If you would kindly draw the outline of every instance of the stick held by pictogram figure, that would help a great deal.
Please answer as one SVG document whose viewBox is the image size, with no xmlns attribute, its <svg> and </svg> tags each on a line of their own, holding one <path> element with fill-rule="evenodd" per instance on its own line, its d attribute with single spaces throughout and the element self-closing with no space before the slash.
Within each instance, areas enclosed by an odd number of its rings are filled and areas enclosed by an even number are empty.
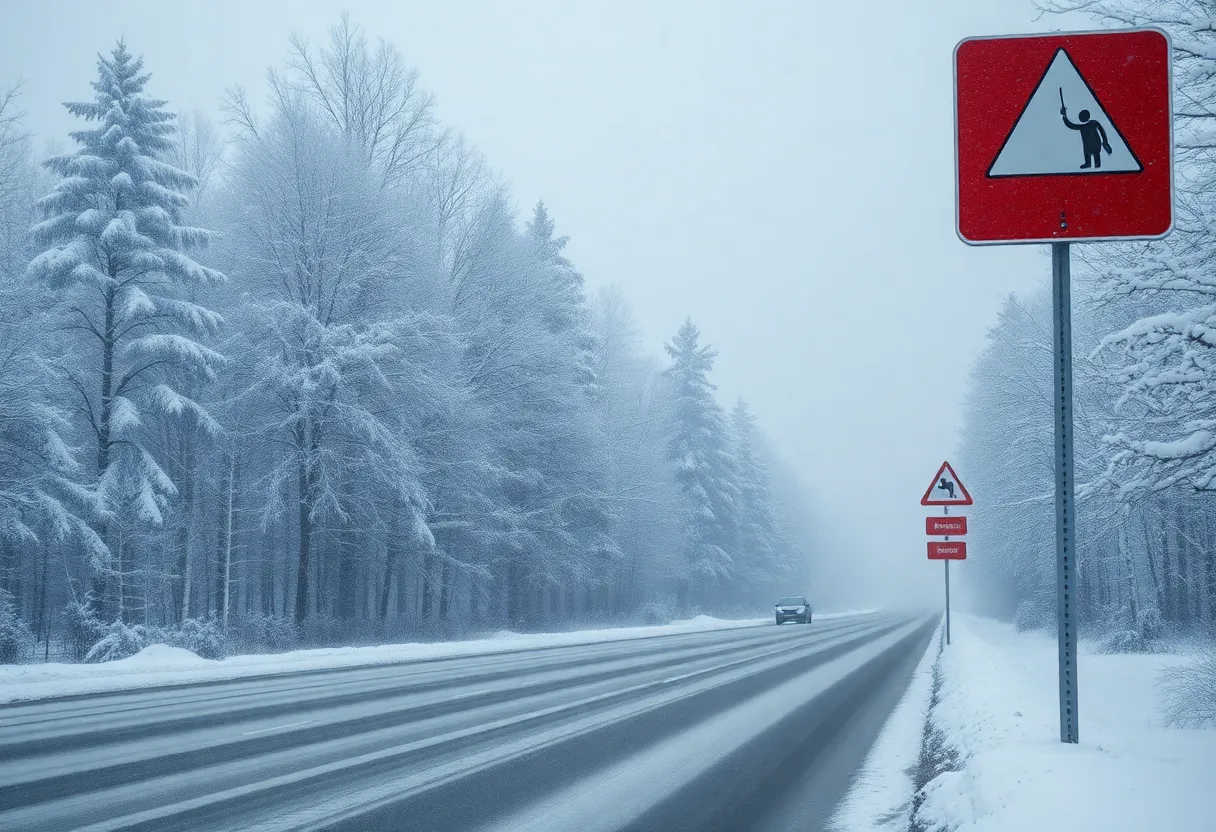
<svg viewBox="0 0 1216 832">
<path fill-rule="evenodd" d="M 1060 96 L 1061 106 L 1060 112 L 1064 123 L 1068 128 L 1081 133 L 1084 162 L 1080 169 L 1101 168 L 1101 154 L 1104 149 L 1109 156 L 1113 152 L 1108 140 L 1105 130 L 1101 124 L 1095 120 L 1091 120 L 1091 116 L 1088 110 L 1082 109 L 1078 115 L 1079 123 L 1072 122 L 1067 115 L 1067 108 L 1064 102 L 1062 88 L 1058 88 Z"/>
</svg>

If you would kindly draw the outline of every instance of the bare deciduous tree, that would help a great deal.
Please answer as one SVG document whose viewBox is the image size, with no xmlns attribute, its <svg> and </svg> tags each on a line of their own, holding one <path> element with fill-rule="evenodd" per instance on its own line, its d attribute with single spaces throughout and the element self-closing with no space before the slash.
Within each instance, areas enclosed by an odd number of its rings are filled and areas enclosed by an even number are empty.
<svg viewBox="0 0 1216 832">
<path fill-rule="evenodd" d="M 28 149 L 27 135 L 22 123 L 23 113 L 16 104 L 22 84 L 17 83 L 0 92 L 0 211 L 10 210 L 25 191 L 29 180 Z"/>
<path fill-rule="evenodd" d="M 395 185 L 411 174 L 435 148 L 438 138 L 434 129 L 433 96 L 420 87 L 418 70 L 408 66 L 394 45 L 381 40 L 372 48 L 361 30 L 345 13 L 339 24 L 331 29 L 328 45 L 314 52 L 300 36 L 292 35 L 289 65 L 293 81 L 320 109 L 338 130 L 361 148 L 367 159 L 379 172 L 385 185 Z"/>
<path fill-rule="evenodd" d="M 196 111 L 190 114 L 178 114 L 176 122 L 176 141 L 172 150 L 166 154 L 167 160 L 176 167 L 194 176 L 197 183 L 191 193 L 193 206 L 197 206 L 204 200 L 206 192 L 222 162 L 225 146 L 223 138 L 211 120 L 203 113 Z"/>
</svg>

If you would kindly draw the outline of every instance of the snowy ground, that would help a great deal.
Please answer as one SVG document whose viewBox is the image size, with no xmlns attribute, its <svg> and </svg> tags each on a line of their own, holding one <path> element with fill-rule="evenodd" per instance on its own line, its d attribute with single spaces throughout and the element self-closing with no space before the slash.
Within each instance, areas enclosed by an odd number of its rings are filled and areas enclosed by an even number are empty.
<svg viewBox="0 0 1216 832">
<path fill-rule="evenodd" d="M 926 828 L 964 832 L 1011 832 L 1025 830 L 1068 830 L 1205 832 L 1216 827 L 1216 730 L 1175 730 L 1163 726 L 1156 680 L 1163 668 L 1189 661 L 1185 657 L 1169 655 L 1095 655 L 1084 647 L 1079 651 L 1080 745 L 1059 743 L 1056 645 L 1053 637 L 1020 633 L 996 621 L 959 615 L 954 620 L 952 645 L 944 650 L 941 661 L 943 677 L 940 703 L 933 713 L 934 722 L 960 754 L 961 770 L 941 774 L 926 786 L 926 798 L 917 815 Z"/>
<path fill-rule="evenodd" d="M 484 639 L 463 641 L 302 650 L 273 654 L 239 655 L 216 661 L 203 659 L 183 649 L 154 644 L 131 658 L 102 664 L 77 664 L 55 663 L 20 665 L 0 665 L 0 702 L 174 684 L 191 683 L 290 672 L 376 665 L 415 660 L 464 656 L 568 645 L 588 644 L 705 631 L 771 625 L 772 619 L 725 620 L 702 615 L 689 620 L 673 622 L 667 625 L 590 630 L 560 633 L 520 634 L 505 631 Z M 870 613 L 871 610 L 816 614 L 818 620 Z"/>
</svg>

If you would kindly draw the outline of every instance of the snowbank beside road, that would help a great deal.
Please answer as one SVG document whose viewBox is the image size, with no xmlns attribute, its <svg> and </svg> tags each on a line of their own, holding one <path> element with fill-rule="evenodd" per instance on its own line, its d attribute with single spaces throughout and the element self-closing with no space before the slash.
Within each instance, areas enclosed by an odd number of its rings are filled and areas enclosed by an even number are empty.
<svg viewBox="0 0 1216 832">
<path fill-rule="evenodd" d="M 665 625 L 616 628 L 559 633 L 522 634 L 504 631 L 487 638 L 463 641 L 299 650 L 275 654 L 237 655 L 218 661 L 203 659 L 188 651 L 159 644 L 149 646 L 133 657 L 103 664 L 62 664 L 0 665 L 0 703 L 68 695 L 177 684 L 204 682 L 281 673 L 380 665 L 409 661 L 486 654 L 547 647 L 599 643 L 687 633 L 772 625 L 772 618 L 731 620 L 702 616 Z M 869 611 L 817 614 L 817 620 L 869 613 Z"/>
<path fill-rule="evenodd" d="M 1162 669 L 1189 661 L 1186 657 L 1167 655 L 1095 655 L 1083 648 L 1079 652 L 1079 745 L 1059 743 L 1057 659 L 1055 639 L 1035 634 L 1021 634 L 999 622 L 959 615 L 953 621 L 953 644 L 945 649 L 940 660 L 942 687 L 930 720 L 958 754 L 960 770 L 941 773 L 927 785 L 916 818 L 922 829 L 958 832 L 1012 832 L 1016 830 L 1090 830 L 1138 832 L 1157 829 L 1185 832 L 1209 830 L 1216 813 L 1216 731 L 1168 729 L 1161 721 L 1156 681 Z"/>
</svg>

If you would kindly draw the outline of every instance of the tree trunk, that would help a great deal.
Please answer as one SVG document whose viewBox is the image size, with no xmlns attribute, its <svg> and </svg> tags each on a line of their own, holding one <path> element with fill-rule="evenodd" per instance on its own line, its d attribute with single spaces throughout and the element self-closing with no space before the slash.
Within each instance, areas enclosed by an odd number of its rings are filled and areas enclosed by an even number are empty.
<svg viewBox="0 0 1216 832">
<path fill-rule="evenodd" d="M 44 662 L 49 660 L 49 645 L 51 630 L 51 625 L 47 614 L 48 582 L 48 572 L 50 556 L 50 550 L 46 547 L 42 547 L 42 572 L 40 584 L 39 604 L 40 608 L 39 617 L 39 628 L 44 640 Z"/>
<path fill-rule="evenodd" d="M 439 587 L 439 620 L 442 627 L 448 622 L 451 599 L 451 572 L 449 560 L 445 557 L 441 561 Z"/>
<path fill-rule="evenodd" d="M 5 590 L 16 596 L 17 592 L 17 579 L 20 572 L 15 554 L 13 554 L 13 547 L 9 546 L 5 540 L 0 537 L 0 590 Z"/>
<path fill-rule="evenodd" d="M 403 521 L 399 516 L 394 525 L 394 533 L 387 542 L 385 556 L 385 563 L 377 613 L 379 619 L 382 624 L 387 621 L 389 605 L 396 565 L 398 549 L 404 545 Z"/>
<path fill-rule="evenodd" d="M 116 293 L 112 283 L 102 294 L 104 322 L 101 343 L 101 358 L 100 399 L 97 426 L 97 474 L 99 478 L 105 475 L 111 462 L 111 436 L 114 357 L 116 334 L 115 307 Z M 104 567 L 93 575 L 93 611 L 100 619 L 107 619 L 107 569 Z M 105 521 L 100 521 L 98 529 L 99 535 L 110 549 L 113 558 L 114 544 L 110 529 Z M 117 276 L 111 268 L 111 277 Z"/>
<path fill-rule="evenodd" d="M 1176 554 L 1176 574 L 1177 578 L 1175 588 L 1176 596 L 1174 605 L 1178 619 L 1179 626 L 1186 631 L 1190 629 L 1190 609 L 1188 593 L 1189 583 L 1188 560 L 1188 544 L 1187 537 L 1184 532 L 1184 513 L 1181 499 L 1175 498 L 1174 514 L 1175 518 L 1175 534 L 1177 543 Z"/>
<path fill-rule="evenodd" d="M 1206 552 L 1206 580 L 1209 628 L 1216 633 L 1216 547 L 1210 546 Z"/>
<path fill-rule="evenodd" d="M 278 541 L 274 531 L 263 537 L 265 544 L 264 554 L 260 559 L 260 574 L 261 578 L 259 596 L 260 612 L 263 614 L 276 615 L 276 579 L 275 562 Z"/>
<path fill-rule="evenodd" d="M 412 608 L 410 600 L 410 590 L 412 587 L 412 581 L 406 580 L 404 576 L 398 575 L 396 583 L 397 585 L 396 615 L 398 622 L 403 622 L 407 619 L 409 612 Z"/>
<path fill-rule="evenodd" d="M 471 575 L 470 580 L 469 592 L 470 618 L 479 625 L 485 619 L 485 613 L 483 600 L 484 592 L 482 579 L 475 575 Z"/>
<path fill-rule="evenodd" d="M 1213 539 L 1213 535 L 1209 534 L 1209 542 L 1205 552 L 1206 589 L 1207 595 L 1208 622 L 1210 633 L 1216 636 L 1216 539 Z"/>
<path fill-rule="evenodd" d="M 126 623 L 126 616 L 125 602 L 126 596 L 125 540 L 120 536 L 115 554 L 116 558 L 115 562 L 117 579 L 116 608 L 116 621 Z"/>
<path fill-rule="evenodd" d="M 226 497 L 221 553 L 222 557 L 221 569 L 217 569 L 219 584 L 217 591 L 217 597 L 220 601 L 221 608 L 218 615 L 223 633 L 227 633 L 231 596 L 232 578 L 231 574 L 233 549 L 233 522 L 235 493 L 237 488 L 237 454 L 233 451 L 228 454 L 228 463 Z"/>
<path fill-rule="evenodd" d="M 1171 538 L 1167 524 L 1166 508 L 1162 514 L 1161 528 L 1162 558 L 1162 585 L 1163 603 L 1162 614 L 1164 619 L 1171 622 L 1176 622 L 1176 617 L 1174 609 L 1175 592 L 1174 591 L 1175 583 L 1173 566 L 1171 558 Z"/>
<path fill-rule="evenodd" d="M 377 614 L 379 619 L 382 623 L 387 621 L 395 569 L 397 548 L 400 544 L 396 541 L 390 541 L 386 549 L 386 556 Z"/>
<path fill-rule="evenodd" d="M 1129 626 L 1131 630 L 1139 631 L 1139 621 L 1140 621 L 1136 588 L 1134 564 L 1127 538 L 1126 515 L 1121 513 L 1117 523 L 1117 543 L 1119 554 L 1125 571 L 1126 591 L 1127 589 L 1130 617 Z"/>
<path fill-rule="evenodd" d="M 508 564 L 505 584 L 507 621 L 510 628 L 518 631 L 523 615 L 523 590 L 520 575 L 520 567 L 513 557 Z"/>
<path fill-rule="evenodd" d="M 345 623 L 354 620 L 358 603 L 358 564 L 356 555 L 358 546 L 355 530 L 345 525 L 339 534 L 340 565 L 338 577 L 336 617 Z"/>
<path fill-rule="evenodd" d="M 294 613 L 294 620 L 297 626 L 303 625 L 308 613 L 310 570 L 310 550 L 312 539 L 312 523 L 311 510 L 313 474 L 305 426 L 301 423 L 296 426 L 295 434 L 298 457 L 298 548 L 296 593 Z"/>
<path fill-rule="evenodd" d="M 423 561 L 420 612 L 420 624 L 424 631 L 428 632 L 432 630 L 434 622 L 432 613 L 435 606 L 435 596 L 437 588 L 437 568 L 433 551 L 428 551 L 424 554 Z"/>
<path fill-rule="evenodd" d="M 1093 584 L 1096 590 L 1097 600 L 1097 604 L 1099 611 L 1104 611 L 1107 603 L 1107 589 L 1101 575 L 1098 566 L 1087 557 L 1084 566 L 1087 582 Z"/>
<path fill-rule="evenodd" d="M 1141 510 L 1140 517 L 1145 549 L 1145 560 L 1148 568 L 1157 610 L 1163 614 L 1163 594 L 1154 557 L 1150 527 L 1146 514 Z"/>
</svg>

